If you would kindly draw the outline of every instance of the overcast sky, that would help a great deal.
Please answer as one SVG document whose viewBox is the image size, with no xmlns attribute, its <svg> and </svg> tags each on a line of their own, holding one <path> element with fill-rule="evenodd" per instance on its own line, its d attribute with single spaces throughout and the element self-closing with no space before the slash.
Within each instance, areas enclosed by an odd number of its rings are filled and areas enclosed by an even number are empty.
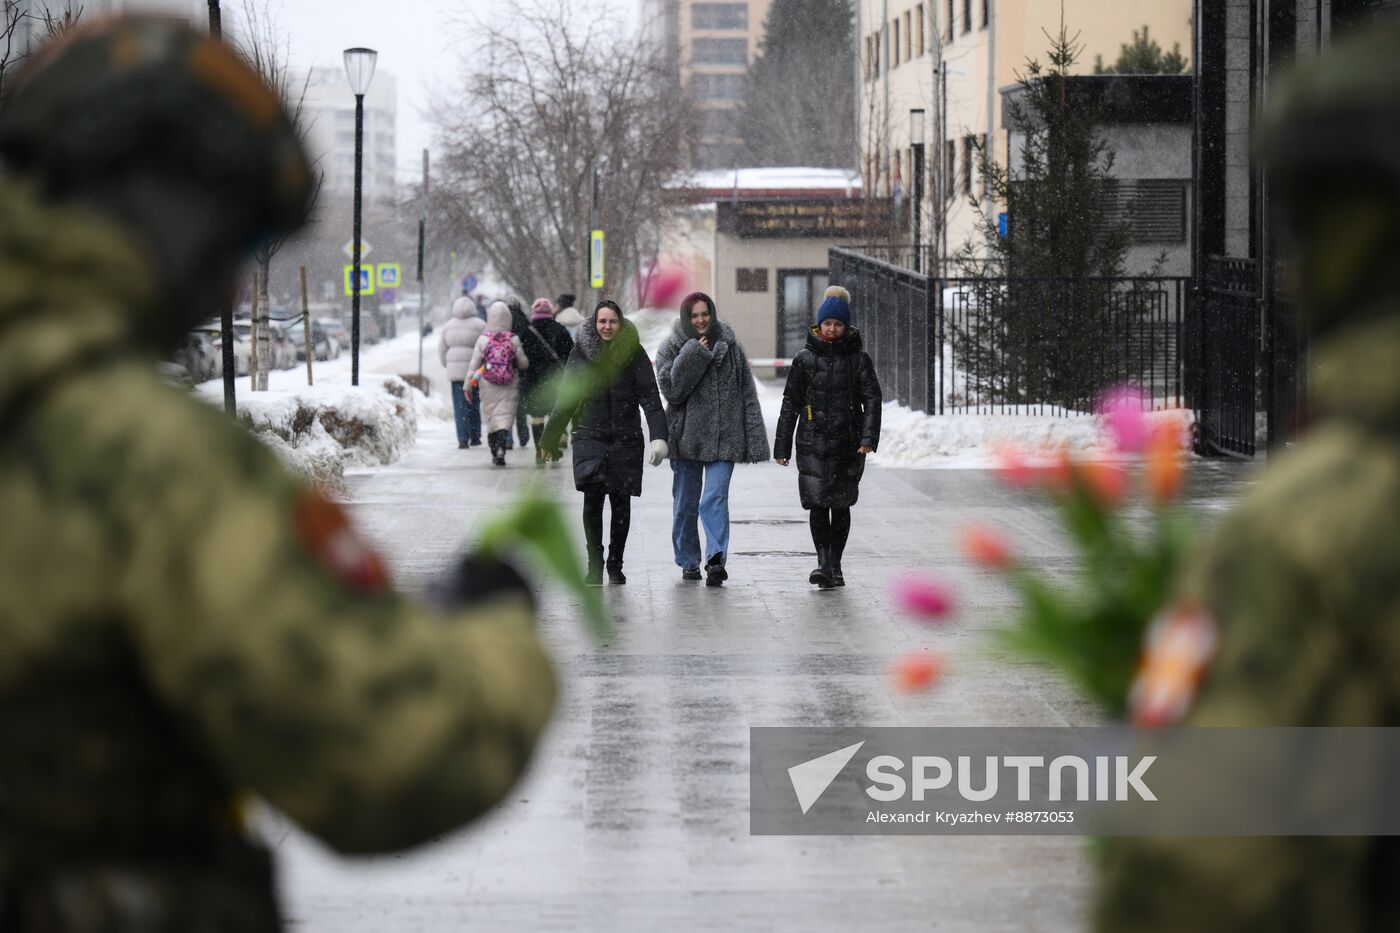
<svg viewBox="0 0 1400 933">
<path fill-rule="evenodd" d="M 511 0 L 394 0 L 388 3 L 365 0 L 269 0 L 279 24 L 291 42 L 292 62 L 299 67 L 321 66 L 340 67 L 344 48 L 366 45 L 379 51 L 377 68 L 393 74 L 398 84 L 398 170 L 404 180 L 417 177 L 421 148 L 430 147 L 432 133 L 425 111 L 432 92 L 447 92 L 459 70 L 458 45 L 471 42 L 467 26 L 476 17 L 499 16 L 515 7 Z M 637 17 L 637 0 L 614 0 L 608 5 L 626 17 L 629 26 Z M 224 7 L 236 7 L 240 0 L 224 0 Z"/>
</svg>

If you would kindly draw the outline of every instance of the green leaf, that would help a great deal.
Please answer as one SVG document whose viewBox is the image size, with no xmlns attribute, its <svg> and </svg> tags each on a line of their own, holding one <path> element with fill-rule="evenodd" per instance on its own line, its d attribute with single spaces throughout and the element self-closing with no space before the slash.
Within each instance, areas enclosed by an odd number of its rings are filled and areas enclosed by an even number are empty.
<svg viewBox="0 0 1400 933">
<path fill-rule="evenodd" d="M 543 570 L 582 601 L 585 620 L 595 641 L 602 645 L 610 643 L 615 633 L 598 588 L 588 586 L 574 546 L 570 526 L 560 505 L 541 486 L 534 486 L 521 495 L 505 513 L 488 521 L 479 532 L 478 547 L 485 554 L 497 556 L 510 549 L 519 548 L 531 554 Z"/>
</svg>

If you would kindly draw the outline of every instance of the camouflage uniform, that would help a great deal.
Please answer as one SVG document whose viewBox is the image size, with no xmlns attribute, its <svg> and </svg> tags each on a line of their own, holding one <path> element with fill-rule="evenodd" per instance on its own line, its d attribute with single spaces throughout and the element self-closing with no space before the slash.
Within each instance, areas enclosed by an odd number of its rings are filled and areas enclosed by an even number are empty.
<svg viewBox="0 0 1400 933">
<path fill-rule="evenodd" d="M 481 587 L 471 607 L 434 612 L 398 596 L 337 507 L 299 485 L 267 450 L 219 412 L 160 381 L 149 335 L 167 330 L 148 263 L 127 232 L 94 215 L 41 198 L 29 181 L 0 181 L 0 680 L 0 931 L 262 931 L 278 929 L 268 857 L 243 831 L 241 799 L 255 793 L 342 853 L 404 849 L 451 830 L 498 803 L 523 771 L 555 698 L 551 668 L 533 630 L 533 606 L 524 586 Z"/>
<path fill-rule="evenodd" d="M 1400 283 L 1392 256 L 1400 231 L 1400 149 L 1395 102 L 1400 95 L 1400 41 L 1383 34 L 1330 53 L 1331 61 L 1299 74 L 1263 132 L 1262 150 L 1280 173 L 1290 203 L 1306 202 L 1309 183 L 1325 185 L 1308 212 L 1294 222 L 1313 226 L 1299 236 L 1300 303 L 1316 329 L 1311 380 L 1314 426 L 1296 448 L 1271 463 L 1265 479 L 1225 521 L 1184 582 L 1183 601 L 1204 607 L 1219 627 L 1219 647 L 1185 724 L 1193 726 L 1400 726 Z M 1400 847 L 1392 837 L 1139 838 L 1109 840 L 1097 926 L 1104 931 L 1351 931 L 1400 929 Z M 1360 211 L 1379 209 L 1375 236 L 1352 242 L 1327 234 L 1325 200 L 1333 185 L 1354 185 Z M 1369 223 L 1337 203 L 1340 226 L 1363 230 Z M 1327 282 L 1326 267 L 1357 271 Z"/>
</svg>

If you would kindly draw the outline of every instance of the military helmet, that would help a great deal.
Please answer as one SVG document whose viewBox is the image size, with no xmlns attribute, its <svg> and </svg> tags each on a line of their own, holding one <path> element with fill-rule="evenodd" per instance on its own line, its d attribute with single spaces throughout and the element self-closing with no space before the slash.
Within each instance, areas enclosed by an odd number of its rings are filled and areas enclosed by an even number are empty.
<svg viewBox="0 0 1400 933">
<path fill-rule="evenodd" d="M 55 191 L 109 177 L 134 164 L 147 164 L 227 190 L 254 210 L 255 235 L 269 236 L 293 230 L 306 219 L 313 189 L 310 166 L 293 125 L 279 97 L 232 48 L 172 17 L 121 15 L 78 26 L 41 48 L 7 84 L 0 112 L 0 155 L 17 172 L 38 177 Z"/>
<path fill-rule="evenodd" d="M 1388 26 L 1350 35 L 1312 60 L 1300 63 L 1278 83 L 1267 104 L 1255 138 L 1259 155 L 1276 173 L 1297 178 L 1360 168 L 1371 178 L 1391 184 L 1400 192 L 1400 73 L 1400 29 Z"/>
</svg>

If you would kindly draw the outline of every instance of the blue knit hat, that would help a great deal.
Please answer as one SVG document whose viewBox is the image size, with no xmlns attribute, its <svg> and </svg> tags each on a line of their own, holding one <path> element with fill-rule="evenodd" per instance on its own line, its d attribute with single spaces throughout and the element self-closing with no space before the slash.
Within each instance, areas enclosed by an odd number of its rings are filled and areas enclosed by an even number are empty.
<svg viewBox="0 0 1400 933">
<path fill-rule="evenodd" d="M 851 324 L 851 317 L 849 304 L 850 296 L 848 291 L 844 288 L 834 285 L 827 288 L 824 294 L 824 300 L 818 310 L 816 322 L 818 326 L 827 319 L 837 319 L 849 328 Z"/>
</svg>

